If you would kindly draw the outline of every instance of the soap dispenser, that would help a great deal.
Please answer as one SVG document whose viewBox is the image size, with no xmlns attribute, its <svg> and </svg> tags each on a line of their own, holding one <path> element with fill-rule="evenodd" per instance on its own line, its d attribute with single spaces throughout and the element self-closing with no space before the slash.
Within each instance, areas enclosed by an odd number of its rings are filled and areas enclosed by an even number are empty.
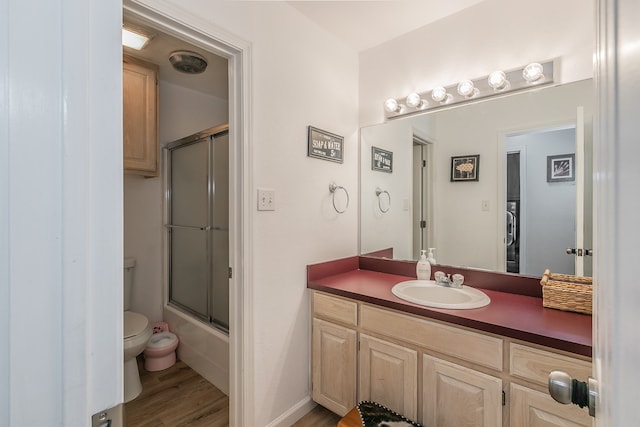
<svg viewBox="0 0 640 427">
<path fill-rule="evenodd" d="M 418 280 L 431 280 L 431 266 L 425 255 L 426 250 L 421 250 L 421 255 L 419 260 L 416 266 L 416 274 Z"/>
<path fill-rule="evenodd" d="M 431 265 L 436 264 L 437 264 L 435 257 L 434 259 L 434 255 L 433 250 L 434 252 L 435 248 L 430 248 L 428 249 L 429 251 L 427 256 L 427 260 Z"/>
</svg>

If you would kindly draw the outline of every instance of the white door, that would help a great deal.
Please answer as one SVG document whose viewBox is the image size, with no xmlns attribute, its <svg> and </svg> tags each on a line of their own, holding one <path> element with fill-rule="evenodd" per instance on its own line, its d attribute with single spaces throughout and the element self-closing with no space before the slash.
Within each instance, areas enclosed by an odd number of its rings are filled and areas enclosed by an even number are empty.
<svg viewBox="0 0 640 427">
<path fill-rule="evenodd" d="M 119 1 L 83 0 L 0 0 L 0 175 L 0 358 L 0 426 L 88 426 L 92 414 L 122 403 L 122 375 L 123 353 L 122 306 L 123 255 L 122 250 L 122 103 L 120 28 L 122 7 Z"/>
<path fill-rule="evenodd" d="M 595 290 L 594 321 L 594 375 L 601 385 L 596 410 L 596 427 L 640 425 L 640 412 L 637 407 L 637 383 L 640 376 L 640 347 L 638 339 L 640 288 L 637 281 L 640 232 L 638 225 L 640 168 L 636 165 L 640 154 L 638 139 L 640 132 L 640 88 L 637 71 L 640 67 L 640 27 L 637 23 L 640 12 L 640 3 L 635 0 L 596 0 L 596 115 L 594 139 L 594 212 L 595 234 L 594 272 Z"/>
<path fill-rule="evenodd" d="M 575 247 L 571 249 L 575 250 L 575 275 L 592 277 L 592 237 L 593 224 L 591 211 L 592 209 L 592 184 L 587 181 L 592 179 L 592 156 L 586 155 L 591 149 L 585 143 L 585 137 L 586 127 L 583 107 L 578 107 L 576 117 L 576 129 L 575 136 L 576 140 L 575 155 L 575 170 L 576 204 L 575 225 L 576 223 Z"/>
</svg>

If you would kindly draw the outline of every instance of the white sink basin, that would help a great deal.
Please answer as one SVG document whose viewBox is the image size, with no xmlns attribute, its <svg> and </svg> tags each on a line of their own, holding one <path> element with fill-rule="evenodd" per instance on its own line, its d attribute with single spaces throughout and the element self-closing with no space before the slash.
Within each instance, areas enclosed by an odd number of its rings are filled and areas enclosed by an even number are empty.
<svg viewBox="0 0 640 427">
<path fill-rule="evenodd" d="M 392 293 L 400 298 L 413 303 L 435 308 L 458 309 L 470 309 L 484 307 L 490 303 L 490 299 L 486 294 L 479 290 L 468 286 L 464 286 L 460 289 L 456 288 L 444 287 L 431 280 L 410 280 L 396 284 L 392 289 Z"/>
</svg>

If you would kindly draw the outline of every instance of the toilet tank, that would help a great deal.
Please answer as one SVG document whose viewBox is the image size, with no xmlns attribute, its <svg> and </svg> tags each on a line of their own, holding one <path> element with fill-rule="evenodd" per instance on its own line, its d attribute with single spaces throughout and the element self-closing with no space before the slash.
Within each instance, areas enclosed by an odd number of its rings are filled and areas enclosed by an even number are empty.
<svg viewBox="0 0 640 427">
<path fill-rule="evenodd" d="M 130 309 L 130 305 L 131 297 L 134 275 L 134 271 L 136 264 L 136 259 L 132 257 L 125 257 L 124 260 L 124 281 L 123 279 L 124 287 L 123 297 L 124 309 L 125 311 Z"/>
</svg>

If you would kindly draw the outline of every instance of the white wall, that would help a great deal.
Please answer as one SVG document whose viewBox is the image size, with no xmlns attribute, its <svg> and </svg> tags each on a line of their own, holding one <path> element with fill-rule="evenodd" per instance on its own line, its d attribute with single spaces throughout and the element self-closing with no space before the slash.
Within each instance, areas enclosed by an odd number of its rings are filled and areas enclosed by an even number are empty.
<svg viewBox="0 0 640 427">
<path fill-rule="evenodd" d="M 135 272 L 135 282 L 132 295 L 131 310 L 142 313 L 152 322 L 158 322 L 163 320 L 162 306 L 163 302 L 162 262 L 163 256 L 163 202 L 162 175 L 154 178 L 146 178 L 135 175 L 124 175 L 124 256 L 136 257 L 137 261 Z M 160 146 L 218 124 L 222 124 L 228 122 L 228 102 L 222 99 L 195 91 L 160 80 Z"/>
<path fill-rule="evenodd" d="M 255 413 L 246 425 L 264 426 L 274 421 L 286 423 L 283 417 L 310 401 L 310 317 L 306 277 L 306 264 L 352 255 L 357 252 L 357 146 L 358 55 L 284 2 L 211 2 L 202 0 L 172 1 L 159 4 L 169 10 L 179 10 L 187 16 L 185 23 L 206 28 L 210 25 L 224 29 L 250 42 L 252 46 L 251 92 L 252 194 L 258 187 L 275 189 L 276 211 L 254 213 L 251 223 L 253 239 L 246 250 L 253 254 L 253 282 L 245 285 L 252 287 L 254 312 L 246 315 L 253 319 L 254 389 L 244 391 L 253 394 L 254 407 L 246 409 Z M 308 124 L 344 136 L 344 163 L 340 164 L 307 157 L 306 137 Z M 333 210 L 328 187 L 331 180 L 347 188 L 353 199 L 347 213 L 340 215 Z M 158 7 L 158 1 L 144 1 L 151 6 Z"/>
<path fill-rule="evenodd" d="M 360 53 L 360 124 L 363 126 L 383 122 L 383 105 L 384 99 L 401 97 L 415 91 L 420 92 L 427 91 L 438 85 L 447 86 L 465 79 L 482 77 L 497 69 L 510 69 L 522 66 L 534 61 L 542 61 L 554 58 L 561 58 L 560 81 L 567 82 L 591 78 L 593 74 L 594 32 L 594 9 L 592 3 L 584 0 L 540 0 L 533 4 L 524 0 L 486 0 L 470 8 L 364 52 Z"/>
</svg>

